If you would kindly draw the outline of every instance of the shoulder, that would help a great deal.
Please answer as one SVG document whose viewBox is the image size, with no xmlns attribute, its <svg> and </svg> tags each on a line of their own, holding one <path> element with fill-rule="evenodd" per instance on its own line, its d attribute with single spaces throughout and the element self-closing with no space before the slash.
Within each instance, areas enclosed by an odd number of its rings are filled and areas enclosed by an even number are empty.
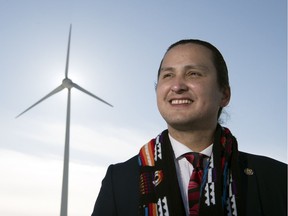
<svg viewBox="0 0 288 216">
<path fill-rule="evenodd" d="M 258 175 L 263 176 L 264 180 L 268 176 L 274 176 L 275 178 L 282 177 L 278 179 L 281 181 L 286 181 L 287 177 L 287 164 L 284 163 L 266 156 L 257 155 L 243 152 L 239 152 L 239 159 L 240 167 L 244 168 L 250 168 L 255 171 L 256 171 Z"/>
<path fill-rule="evenodd" d="M 269 157 L 265 156 L 252 154 L 244 152 L 239 152 L 239 158 L 240 162 L 242 162 L 257 166 L 266 166 L 267 168 L 270 167 L 277 167 L 280 169 L 285 169 L 287 168 L 287 164 L 284 163 Z"/>
<path fill-rule="evenodd" d="M 116 168 L 121 168 L 137 166 L 138 168 L 138 157 L 140 156 L 136 155 L 131 158 L 123 162 L 117 163 L 110 166 L 114 166 Z"/>
<path fill-rule="evenodd" d="M 287 164 L 265 156 L 251 154 L 249 153 L 239 152 L 239 162 L 241 177 L 243 191 L 242 192 L 245 198 L 248 211 L 252 211 L 257 205 L 253 206 L 252 204 L 258 203 L 260 210 L 267 215 L 286 215 L 287 207 Z"/>
<path fill-rule="evenodd" d="M 121 193 L 122 195 L 130 191 L 130 193 L 135 193 L 130 190 L 133 188 L 133 190 L 137 191 L 138 184 L 139 180 L 139 169 L 137 161 L 138 156 L 135 156 L 130 159 L 126 161 L 121 163 L 113 164 L 108 167 L 106 175 L 103 180 L 108 186 L 109 188 L 113 188 L 114 196 L 119 198 L 120 200 L 121 198 Z"/>
<path fill-rule="evenodd" d="M 109 171 L 114 175 L 122 175 L 129 174 L 129 175 L 137 173 L 138 169 L 139 169 L 138 162 L 138 155 L 135 155 L 135 156 L 131 158 L 124 162 L 113 164 L 108 167 L 108 173 Z"/>
<path fill-rule="evenodd" d="M 139 179 L 138 169 L 137 156 L 135 156 L 130 159 L 122 163 L 113 164 L 109 166 L 105 176 L 102 182 L 102 185 L 97 199 L 95 205 L 94 210 L 92 215 L 117 215 L 137 215 L 138 199 L 138 189 Z M 127 209 L 127 202 L 132 207 Z"/>
</svg>

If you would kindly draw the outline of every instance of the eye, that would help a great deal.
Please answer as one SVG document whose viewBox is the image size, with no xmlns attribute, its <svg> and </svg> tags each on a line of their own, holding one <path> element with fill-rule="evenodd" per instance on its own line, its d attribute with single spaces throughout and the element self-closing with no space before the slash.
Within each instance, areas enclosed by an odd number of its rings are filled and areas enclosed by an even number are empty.
<svg viewBox="0 0 288 216">
<path fill-rule="evenodd" d="M 165 79 L 173 77 L 173 73 L 163 73 L 161 77 L 163 78 L 161 79 Z"/>
<path fill-rule="evenodd" d="M 199 77 L 203 75 L 199 72 L 197 71 L 189 71 L 185 74 L 189 77 Z"/>
</svg>

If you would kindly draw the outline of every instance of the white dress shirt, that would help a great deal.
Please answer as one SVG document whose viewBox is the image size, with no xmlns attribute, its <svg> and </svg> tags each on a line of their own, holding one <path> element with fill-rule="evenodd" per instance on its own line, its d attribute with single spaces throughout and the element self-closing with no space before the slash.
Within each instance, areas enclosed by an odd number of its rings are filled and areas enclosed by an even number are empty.
<svg viewBox="0 0 288 216">
<path fill-rule="evenodd" d="M 193 165 L 183 156 L 182 155 L 186 153 L 193 152 L 191 149 L 176 140 L 169 134 L 169 138 L 174 152 L 175 158 L 175 163 L 178 180 L 182 197 L 186 211 L 186 215 L 189 215 L 188 191 L 188 186 L 191 174 L 192 174 L 193 169 Z M 200 153 L 210 157 L 212 153 L 212 150 L 213 144 L 212 144 L 206 148 L 202 151 Z"/>
</svg>

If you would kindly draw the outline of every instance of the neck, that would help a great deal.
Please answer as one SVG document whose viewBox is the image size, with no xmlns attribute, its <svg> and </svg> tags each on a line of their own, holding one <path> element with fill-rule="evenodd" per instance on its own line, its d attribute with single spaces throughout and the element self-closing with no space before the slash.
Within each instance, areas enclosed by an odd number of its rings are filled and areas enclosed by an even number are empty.
<svg viewBox="0 0 288 216">
<path fill-rule="evenodd" d="M 170 135 L 175 139 L 181 143 L 185 145 L 193 151 L 196 152 L 200 152 L 202 151 L 213 143 L 214 139 L 215 129 L 216 131 L 216 125 L 214 128 L 208 129 L 202 130 L 204 129 L 199 130 L 195 129 L 191 130 L 178 130 L 172 127 L 168 126 L 168 130 Z"/>
</svg>

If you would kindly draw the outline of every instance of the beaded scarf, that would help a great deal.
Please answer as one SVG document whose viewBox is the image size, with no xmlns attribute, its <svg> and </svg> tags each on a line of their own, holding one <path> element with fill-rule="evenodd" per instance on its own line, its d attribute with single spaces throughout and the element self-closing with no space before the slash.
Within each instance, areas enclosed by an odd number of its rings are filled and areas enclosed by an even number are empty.
<svg viewBox="0 0 288 216">
<path fill-rule="evenodd" d="M 139 153 L 140 183 L 139 182 L 140 193 L 139 214 L 145 216 L 177 216 L 186 215 L 178 182 L 175 165 L 175 157 L 168 135 L 168 131 L 166 130 L 160 134 L 142 147 Z M 239 174 L 237 162 L 238 158 L 238 154 L 237 141 L 228 128 L 225 128 L 218 125 L 216 130 L 212 154 L 206 167 L 204 173 L 200 191 L 199 212 L 200 216 L 214 215 L 241 216 L 240 209 L 239 189 Z"/>
</svg>

